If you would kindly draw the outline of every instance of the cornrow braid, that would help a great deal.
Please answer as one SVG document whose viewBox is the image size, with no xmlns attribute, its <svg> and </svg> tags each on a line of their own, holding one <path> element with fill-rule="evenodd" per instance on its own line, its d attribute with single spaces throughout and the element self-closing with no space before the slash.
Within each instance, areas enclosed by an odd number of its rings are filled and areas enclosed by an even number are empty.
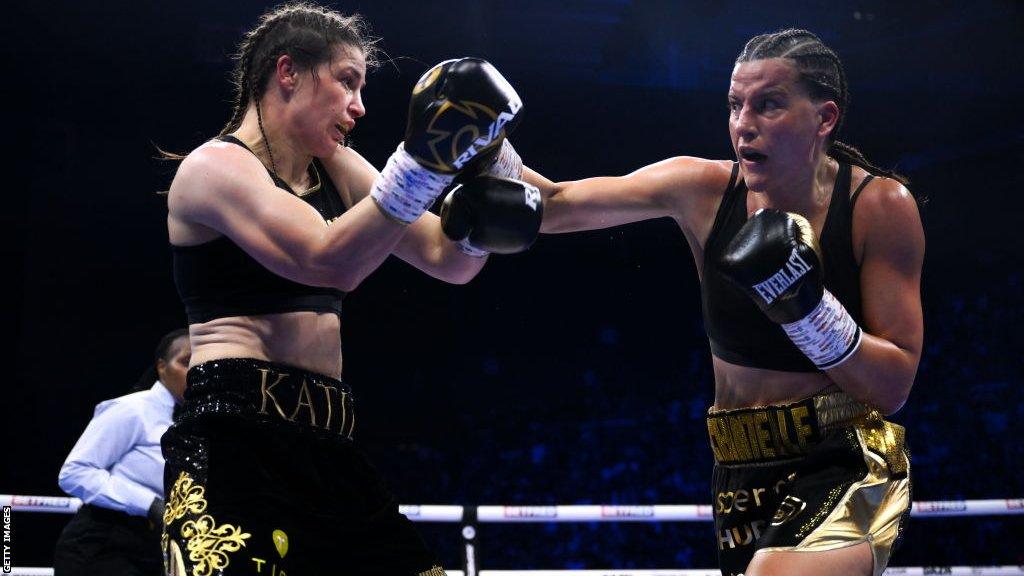
<svg viewBox="0 0 1024 576">
<path fill-rule="evenodd" d="M 255 47 L 259 45 L 270 28 L 273 24 L 263 19 L 259 26 L 246 34 L 239 46 L 239 50 L 235 57 L 237 62 L 232 72 L 231 81 L 234 88 L 233 107 L 231 116 L 218 135 L 223 136 L 237 130 L 240 126 L 254 91 L 252 87 L 251 64 Z"/>
<path fill-rule="evenodd" d="M 368 70 L 379 64 L 381 51 L 378 46 L 379 39 L 371 36 L 365 19 L 358 14 L 346 15 L 309 1 L 296 1 L 277 6 L 261 16 L 257 27 L 245 34 L 234 57 L 236 62 L 230 76 L 234 90 L 231 115 L 218 134 L 223 136 L 239 129 L 250 104 L 256 103 L 262 133 L 273 165 L 274 160 L 262 126 L 262 114 L 258 106 L 281 55 L 290 55 L 298 71 L 310 71 L 315 83 L 319 80 L 315 71 L 318 64 L 331 61 L 338 46 L 349 46 L 361 50 Z M 157 149 L 162 158 L 182 160 L 184 156 Z"/>
<path fill-rule="evenodd" d="M 799 81 L 812 100 L 819 101 L 832 99 L 839 109 L 839 119 L 830 137 L 828 155 L 840 161 L 859 166 L 871 174 L 891 178 L 905 185 L 909 185 L 909 180 L 901 174 L 874 165 L 856 148 L 837 139 L 844 125 L 849 102 L 849 92 L 844 68 L 837 54 L 829 48 L 813 33 L 800 29 L 788 29 L 757 36 L 748 41 L 737 58 L 736 63 L 772 58 L 784 58 L 792 62 L 799 76 Z"/>
<path fill-rule="evenodd" d="M 315 71 L 316 66 L 331 59 L 337 45 L 348 45 L 361 49 L 368 68 L 376 67 L 379 60 L 378 39 L 370 37 L 366 21 L 358 14 L 347 16 L 310 2 L 298 1 L 279 6 L 261 16 L 259 25 L 244 36 L 236 58 L 237 62 L 232 75 L 232 82 L 235 88 L 234 108 L 231 117 L 222 130 L 220 136 L 237 130 L 251 101 L 259 101 L 266 88 L 266 82 L 275 69 L 279 56 L 290 55 L 299 69 L 312 71 L 314 81 L 318 81 Z"/>
</svg>

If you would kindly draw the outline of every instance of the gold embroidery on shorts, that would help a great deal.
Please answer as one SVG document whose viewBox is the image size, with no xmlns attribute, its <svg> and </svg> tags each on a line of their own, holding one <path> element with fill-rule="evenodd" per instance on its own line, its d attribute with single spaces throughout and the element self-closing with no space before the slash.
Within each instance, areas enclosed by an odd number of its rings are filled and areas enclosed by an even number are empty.
<svg viewBox="0 0 1024 576">
<path fill-rule="evenodd" d="M 416 576 L 446 576 L 446 572 L 440 566 L 434 566 L 429 570 L 421 572 Z"/>
<path fill-rule="evenodd" d="M 169 500 L 165 508 L 163 517 L 164 525 L 168 525 L 184 516 L 188 512 L 195 514 L 200 514 L 206 510 L 207 504 L 205 497 L 205 488 L 194 483 L 192 478 L 185 472 L 181 472 L 172 489 Z"/>
<path fill-rule="evenodd" d="M 797 539 L 802 539 L 826 516 L 832 512 L 835 504 L 839 498 L 847 489 L 851 485 L 848 483 L 844 483 L 832 488 L 820 506 L 815 515 L 802 525 L 796 535 Z"/>
<path fill-rule="evenodd" d="M 204 487 L 195 483 L 187 473 L 181 472 L 171 491 L 170 499 L 165 509 L 164 522 L 166 526 L 190 513 L 196 515 L 202 514 L 199 518 L 183 522 L 180 529 L 181 536 L 187 540 L 186 544 L 189 560 L 194 563 L 191 576 L 210 576 L 214 571 L 225 568 L 229 563 L 228 553 L 237 551 L 245 545 L 244 539 L 251 538 L 250 534 L 242 532 L 240 528 L 229 524 L 218 525 L 214 517 L 203 513 L 207 508 Z M 176 561 L 180 562 L 181 553 L 176 542 L 171 541 L 164 550 L 169 550 L 172 562 Z M 173 558 L 176 551 L 178 558 Z"/>
<path fill-rule="evenodd" d="M 238 527 L 228 524 L 218 526 L 215 520 L 209 515 L 204 515 L 196 520 L 185 521 L 181 528 L 181 535 L 188 539 L 186 547 L 189 554 L 189 560 L 195 563 L 193 570 L 193 576 L 209 576 L 216 570 L 220 570 L 227 567 L 229 563 L 228 553 L 237 551 L 246 544 L 244 540 L 252 536 L 243 532 Z"/>
<path fill-rule="evenodd" d="M 890 472 L 894 476 L 898 476 L 907 472 L 907 460 L 904 453 L 905 431 L 904 427 L 882 420 L 880 417 L 860 426 L 866 445 L 869 449 L 878 454 L 885 460 Z"/>
</svg>

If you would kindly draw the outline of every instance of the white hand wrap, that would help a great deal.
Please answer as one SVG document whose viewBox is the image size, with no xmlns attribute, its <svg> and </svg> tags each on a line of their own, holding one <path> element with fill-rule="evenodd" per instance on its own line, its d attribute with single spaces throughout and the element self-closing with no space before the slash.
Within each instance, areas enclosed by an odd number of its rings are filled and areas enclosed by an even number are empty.
<svg viewBox="0 0 1024 576">
<path fill-rule="evenodd" d="M 505 139 L 494 161 L 486 171 L 486 175 L 521 180 L 523 167 L 522 160 L 509 141 Z M 478 258 L 490 255 L 488 251 L 477 248 L 471 245 L 468 239 L 464 239 L 456 243 L 458 248 L 467 255 Z"/>
<path fill-rule="evenodd" d="M 522 178 L 523 164 L 522 160 L 507 138 L 503 142 L 500 150 L 494 162 L 487 171 L 487 174 L 500 177 L 520 180 Z"/>
<path fill-rule="evenodd" d="M 456 244 L 460 251 L 469 256 L 478 258 L 486 256 L 490 253 L 488 252 L 477 248 L 471 245 L 468 239 L 463 239 L 456 243 Z"/>
<path fill-rule="evenodd" d="M 782 325 L 783 329 L 798 348 L 821 370 L 834 368 L 852 356 L 859 346 L 862 338 L 861 329 L 839 301 L 826 289 L 821 301 L 811 313 L 796 322 Z"/>
<path fill-rule="evenodd" d="M 404 149 L 400 143 L 397 149 L 388 160 L 384 169 L 373 185 L 370 194 L 383 213 L 407 225 L 419 218 L 433 203 L 440 194 L 454 180 L 454 175 L 437 174 L 421 166 Z"/>
</svg>

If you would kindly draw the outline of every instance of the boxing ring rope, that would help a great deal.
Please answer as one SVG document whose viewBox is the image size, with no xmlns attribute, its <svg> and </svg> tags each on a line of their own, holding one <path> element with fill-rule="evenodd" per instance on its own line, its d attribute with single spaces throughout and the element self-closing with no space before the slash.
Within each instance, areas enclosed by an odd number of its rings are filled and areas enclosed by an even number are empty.
<svg viewBox="0 0 1024 576">
<path fill-rule="evenodd" d="M 399 505 L 399 511 L 414 522 L 462 523 L 462 536 L 464 540 L 464 571 L 448 571 L 449 576 L 720 576 L 716 569 L 666 570 L 478 570 L 476 563 L 476 523 L 597 522 L 667 522 L 712 521 L 712 505 L 550 505 L 528 506 L 487 505 L 472 507 L 453 505 Z M 914 501 L 910 516 L 917 518 L 934 518 L 956 516 L 1024 515 L 1024 498 L 1007 499 Z M 15 512 L 54 513 L 74 514 L 83 503 L 78 498 L 0 494 L 0 506 Z M 888 575 L 960 574 L 978 576 L 1024 575 L 1024 566 L 955 566 L 951 567 L 890 567 L 884 572 Z M 52 576 L 53 568 L 12 567 L 9 573 L 24 576 Z M 5 512 L 5 536 L 9 528 Z M 5 557 L 5 574 L 9 559 Z"/>
<path fill-rule="evenodd" d="M 637 521 L 712 521 L 712 505 L 553 505 L 549 506 L 477 506 L 477 517 L 479 522 L 595 522 L 608 521 L 612 522 Z M 1011 499 L 928 501 L 913 502 L 911 517 L 934 517 L 1024 514 L 1024 498 Z"/>
</svg>

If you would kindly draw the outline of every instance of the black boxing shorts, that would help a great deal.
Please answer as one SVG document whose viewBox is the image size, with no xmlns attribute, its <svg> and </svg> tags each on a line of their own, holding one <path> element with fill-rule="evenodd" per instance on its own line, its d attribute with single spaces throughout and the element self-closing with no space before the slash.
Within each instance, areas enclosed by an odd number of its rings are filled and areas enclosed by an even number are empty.
<svg viewBox="0 0 1024 576">
<path fill-rule="evenodd" d="M 252 359 L 223 359 L 190 368 L 182 415 L 162 438 L 166 500 L 162 545 L 167 575 L 236 576 L 240 575 L 293 576 L 336 574 L 410 576 L 445 574 L 409 520 L 402 514 L 380 475 L 351 441 L 356 418 L 351 391 L 343 382 L 293 367 Z"/>
<path fill-rule="evenodd" d="M 708 411 L 707 424 L 715 460 L 713 483 L 713 510 L 720 568 L 725 576 L 742 575 L 756 553 L 771 551 L 812 552 L 831 550 L 868 542 L 872 551 L 875 576 L 882 573 L 901 534 L 911 506 L 910 460 L 904 444 L 904 428 L 883 420 L 879 413 L 839 392 L 816 396 L 797 403 L 738 410 Z"/>
</svg>

